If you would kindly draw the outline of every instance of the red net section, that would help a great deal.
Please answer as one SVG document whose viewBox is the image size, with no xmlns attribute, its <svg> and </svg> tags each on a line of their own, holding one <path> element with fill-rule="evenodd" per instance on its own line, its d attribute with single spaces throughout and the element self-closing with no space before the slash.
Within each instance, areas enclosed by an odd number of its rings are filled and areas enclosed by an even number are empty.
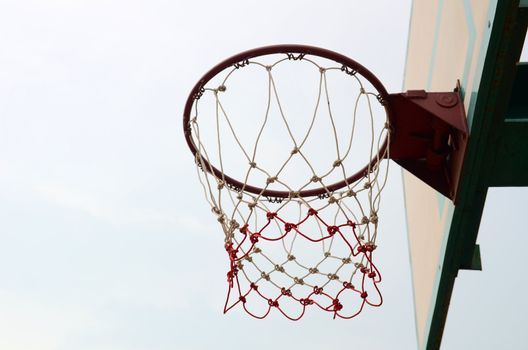
<svg viewBox="0 0 528 350">
<path fill-rule="evenodd" d="M 256 318 L 265 318 L 274 307 L 290 320 L 298 320 L 303 316 L 308 307 L 315 307 L 331 313 L 336 317 L 347 319 L 357 316 L 363 309 L 365 304 L 376 307 L 381 306 L 383 300 L 377 284 L 381 282 L 381 275 L 373 262 L 376 245 L 368 241 L 356 233 L 357 224 L 351 221 L 338 225 L 330 225 L 321 218 L 316 210 L 311 208 L 302 220 L 294 223 L 286 221 L 275 212 L 266 212 L 267 222 L 257 231 L 251 231 L 246 224 L 238 229 L 242 239 L 237 243 L 228 243 L 225 247 L 229 257 L 230 267 L 227 277 L 229 286 L 224 313 L 240 303 L 248 314 Z M 324 253 L 324 257 L 315 267 L 305 267 L 305 275 L 298 277 L 288 275 L 287 266 L 295 263 L 296 257 L 290 254 L 282 264 L 276 264 L 271 271 L 260 271 L 259 279 L 251 280 L 245 272 L 246 266 L 252 263 L 255 255 L 264 254 L 258 246 L 259 240 L 272 241 L 281 240 L 292 234 L 312 243 L 318 243 L 338 237 L 347 248 L 348 254 L 345 258 L 339 258 L 331 255 L 329 251 Z M 354 263 L 354 270 L 347 280 L 342 280 L 337 273 L 326 273 L 318 268 L 326 259 L 341 259 L 342 266 L 353 263 L 352 257 L 362 261 Z M 259 283 L 270 283 L 276 274 L 285 274 L 293 281 L 292 285 L 279 287 L 277 292 L 269 294 L 261 290 Z M 303 231 L 303 224 L 310 218 L 316 219 L 326 232 L 317 238 Z M 267 306 L 258 313 L 250 309 L 247 305 L 250 296 L 255 296 Z M 310 275 L 321 275 L 328 280 L 321 285 L 312 285 L 306 281 Z M 288 302 L 288 309 L 282 306 L 283 301 Z M 326 290 L 327 286 L 332 287 L 333 293 Z M 290 307 L 293 301 L 299 307 Z M 294 292 L 292 287 L 301 287 Z M 352 281 L 356 279 L 359 283 L 355 285 Z M 350 305 L 344 304 L 344 300 L 348 300 Z M 267 231 L 278 230 L 274 234 Z M 367 290 L 370 285 L 371 295 Z"/>
</svg>

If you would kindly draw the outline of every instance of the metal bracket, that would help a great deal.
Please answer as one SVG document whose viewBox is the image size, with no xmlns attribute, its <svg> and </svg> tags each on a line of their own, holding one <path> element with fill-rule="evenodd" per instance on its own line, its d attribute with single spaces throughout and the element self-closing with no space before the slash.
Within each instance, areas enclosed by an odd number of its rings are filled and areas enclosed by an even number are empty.
<svg viewBox="0 0 528 350">
<path fill-rule="evenodd" d="M 388 105 L 393 116 L 391 123 L 392 129 L 390 151 L 390 158 L 433 188 L 455 202 L 462 165 L 468 140 L 468 130 L 466 117 L 459 86 L 452 92 L 427 92 L 423 90 L 410 90 L 404 93 L 389 94 Z"/>
</svg>

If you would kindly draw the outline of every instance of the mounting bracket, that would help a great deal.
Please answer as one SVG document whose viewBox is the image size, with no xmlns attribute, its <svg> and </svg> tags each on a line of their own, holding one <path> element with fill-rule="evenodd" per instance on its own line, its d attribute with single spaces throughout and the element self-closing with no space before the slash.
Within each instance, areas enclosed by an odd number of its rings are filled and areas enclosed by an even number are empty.
<svg viewBox="0 0 528 350">
<path fill-rule="evenodd" d="M 427 92 L 423 90 L 412 90 L 402 93 L 389 94 L 387 104 L 391 111 L 393 117 L 390 150 L 390 158 L 433 188 L 455 202 L 457 193 L 458 185 L 468 139 L 468 132 L 467 121 L 462 99 L 459 92 L 460 88 L 458 84 L 454 92 Z"/>
</svg>

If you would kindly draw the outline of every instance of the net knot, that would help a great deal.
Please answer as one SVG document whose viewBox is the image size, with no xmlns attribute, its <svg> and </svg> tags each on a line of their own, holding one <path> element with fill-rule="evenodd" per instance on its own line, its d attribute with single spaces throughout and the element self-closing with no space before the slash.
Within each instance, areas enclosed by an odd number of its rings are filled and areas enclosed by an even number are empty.
<svg viewBox="0 0 528 350">
<path fill-rule="evenodd" d="M 225 92 L 226 90 L 226 86 L 224 85 L 220 85 L 217 89 L 217 91 L 221 92 Z"/>
<path fill-rule="evenodd" d="M 306 306 L 314 304 L 314 301 L 312 299 L 308 298 L 301 298 L 300 301 L 301 305 Z"/>
<path fill-rule="evenodd" d="M 268 177 L 266 180 L 266 184 L 268 184 L 268 185 L 275 182 L 278 178 L 276 176 L 274 177 Z"/>
<path fill-rule="evenodd" d="M 238 251 L 239 250 L 235 249 L 231 251 L 230 250 L 229 255 L 231 260 L 233 261 L 237 259 L 237 255 Z"/>
<path fill-rule="evenodd" d="M 224 181 L 220 180 L 219 180 L 217 185 L 217 189 L 219 190 L 223 189 L 225 185 Z"/>
<path fill-rule="evenodd" d="M 250 167 L 252 168 L 256 168 L 257 166 L 256 162 L 249 162 Z"/>
<path fill-rule="evenodd" d="M 239 261 L 236 266 L 238 266 L 236 267 L 240 270 L 243 270 L 244 266 L 241 261 Z"/>
<path fill-rule="evenodd" d="M 339 230 L 340 229 L 336 226 L 328 226 L 327 229 L 327 231 L 331 237 L 332 236 L 335 235 Z"/>
<path fill-rule="evenodd" d="M 316 286 L 313 289 L 313 293 L 317 295 L 318 295 L 322 294 L 323 290 L 323 288 Z"/>
<path fill-rule="evenodd" d="M 248 229 L 248 224 L 244 224 L 239 230 L 241 233 L 246 234 L 247 234 L 249 230 Z"/>
<path fill-rule="evenodd" d="M 243 302 L 241 303 L 246 303 L 246 298 L 244 296 L 240 296 L 239 299 L 239 301 Z"/>
<path fill-rule="evenodd" d="M 369 219 L 365 216 L 363 216 L 361 222 L 363 224 L 367 224 L 369 223 Z"/>
<path fill-rule="evenodd" d="M 315 267 L 311 268 L 309 268 L 309 273 L 314 274 L 319 272 L 319 270 Z"/>
<path fill-rule="evenodd" d="M 315 183 L 316 182 L 320 182 L 322 178 L 315 175 L 313 177 L 312 175 L 311 181 Z"/>
<path fill-rule="evenodd" d="M 295 155 L 295 154 L 299 153 L 299 149 L 298 147 L 294 147 L 292 151 L 291 150 L 291 155 Z"/>
<path fill-rule="evenodd" d="M 290 199 L 293 198 L 298 198 L 299 196 L 299 192 L 297 191 L 291 191 L 288 196 Z"/>
<path fill-rule="evenodd" d="M 278 301 L 276 300 L 268 299 L 268 305 L 272 307 L 278 307 L 279 305 Z"/>
<path fill-rule="evenodd" d="M 361 273 L 365 274 L 370 271 L 365 267 L 361 267 L 360 270 Z"/>
<path fill-rule="evenodd" d="M 352 259 L 351 261 L 351 258 L 343 258 L 342 260 L 343 264 L 347 264 L 351 263 Z"/>
<path fill-rule="evenodd" d="M 275 212 L 267 212 L 266 215 L 267 219 L 270 220 L 275 219 L 277 217 L 277 213 Z"/>
<path fill-rule="evenodd" d="M 235 229 L 231 230 L 231 227 L 228 232 L 225 232 L 225 235 L 224 242 L 231 242 L 233 240 L 234 236 L 233 232 L 234 230 Z"/>
<path fill-rule="evenodd" d="M 256 233 L 254 233 L 250 235 L 250 239 L 251 243 L 255 244 L 256 243 L 259 241 L 260 234 Z"/>
<path fill-rule="evenodd" d="M 326 257 L 330 257 L 331 255 L 332 254 L 328 251 L 329 252 L 324 252 L 324 256 Z"/>
<path fill-rule="evenodd" d="M 326 72 L 326 69 L 322 67 L 320 67 L 319 70 L 320 73 L 322 74 Z"/>
<path fill-rule="evenodd" d="M 252 257 L 248 255 L 248 256 L 245 257 L 245 260 L 249 261 L 247 262 L 252 262 L 253 260 L 253 258 Z"/>
<path fill-rule="evenodd" d="M 292 229 L 296 229 L 297 227 L 297 225 L 292 223 L 285 223 L 285 230 L 286 232 L 290 232 Z"/>
<path fill-rule="evenodd" d="M 328 203 L 332 204 L 337 202 L 337 200 L 334 196 L 330 196 L 328 199 Z"/>
<path fill-rule="evenodd" d="M 285 270 L 283 266 L 277 264 L 276 266 L 275 264 L 275 270 L 279 272 L 285 272 Z"/>
<path fill-rule="evenodd" d="M 361 294 L 361 298 L 366 299 L 368 297 L 368 293 L 365 291 L 364 290 Z"/>
<path fill-rule="evenodd" d="M 238 249 L 234 249 L 232 243 L 228 243 L 225 248 L 231 260 L 236 260 L 238 251 Z"/>
<path fill-rule="evenodd" d="M 347 191 L 346 194 L 349 197 L 354 197 L 358 194 L 356 192 L 351 189 Z"/>
<path fill-rule="evenodd" d="M 250 288 L 253 290 L 258 291 L 258 285 L 252 282 L 250 284 Z"/>
<path fill-rule="evenodd" d="M 249 208 L 252 209 L 256 207 L 257 206 L 257 202 L 255 201 L 251 202 L 249 202 L 248 205 Z"/>
<path fill-rule="evenodd" d="M 234 272 L 232 271 L 228 271 L 227 274 L 227 281 L 228 281 L 231 286 L 234 278 Z"/>
<path fill-rule="evenodd" d="M 360 244 L 357 248 L 357 252 L 359 253 L 363 253 L 367 251 L 366 250 L 365 246 Z"/>
<path fill-rule="evenodd" d="M 375 271 L 370 271 L 372 272 L 368 273 L 368 277 L 370 278 L 374 278 L 376 275 Z"/>
<path fill-rule="evenodd" d="M 365 246 L 365 250 L 369 252 L 370 252 L 374 251 L 377 247 L 374 243 L 370 242 L 368 242 Z"/>
<path fill-rule="evenodd" d="M 333 162 L 333 167 L 337 167 L 342 165 L 342 160 L 338 159 Z"/>
<path fill-rule="evenodd" d="M 348 282 L 343 282 L 343 287 L 346 289 L 354 289 L 354 287 L 352 283 Z"/>
<path fill-rule="evenodd" d="M 295 283 L 300 285 L 304 285 L 304 280 L 301 278 L 295 277 L 294 280 Z"/>
<path fill-rule="evenodd" d="M 327 275 L 328 279 L 331 280 L 338 280 L 339 278 L 340 277 L 336 274 L 333 274 L 331 273 Z"/>
<path fill-rule="evenodd" d="M 231 271 L 232 275 L 233 276 L 237 276 L 238 274 L 238 270 L 237 268 L 233 266 Z"/>
<path fill-rule="evenodd" d="M 268 300 L 268 305 L 270 306 L 279 307 L 279 302 L 277 300 L 269 299 Z"/>
<path fill-rule="evenodd" d="M 333 310 L 336 311 L 340 311 L 343 307 L 343 305 L 339 302 L 339 298 L 338 300 L 337 298 L 332 301 Z"/>
<path fill-rule="evenodd" d="M 376 224 L 378 223 L 378 217 L 376 213 L 377 212 L 372 212 L 369 219 L 371 223 Z"/>
<path fill-rule="evenodd" d="M 269 274 L 265 273 L 266 272 L 261 272 L 261 278 L 266 279 L 264 280 L 269 281 L 270 279 L 270 278 Z"/>
<path fill-rule="evenodd" d="M 297 258 L 293 255 L 289 254 L 287 257 L 288 261 L 292 261 L 296 259 Z"/>
<path fill-rule="evenodd" d="M 253 252 L 257 254 L 262 252 L 262 250 L 260 248 L 256 247 L 254 247 L 253 250 Z"/>
<path fill-rule="evenodd" d="M 240 227 L 239 223 L 235 220 L 234 219 L 230 220 L 230 226 L 231 230 L 234 230 Z"/>
<path fill-rule="evenodd" d="M 359 90 L 361 94 L 365 94 L 365 90 L 362 86 Z"/>
<path fill-rule="evenodd" d="M 281 294 L 287 296 L 292 296 L 292 293 L 290 289 L 287 289 L 283 287 L 281 289 Z"/>
<path fill-rule="evenodd" d="M 308 215 L 310 216 L 317 215 L 318 213 L 318 211 L 312 208 L 311 207 L 308 211 Z"/>
<path fill-rule="evenodd" d="M 347 223 L 347 225 L 353 227 L 351 228 L 355 228 L 356 227 L 356 223 L 355 223 L 350 220 L 348 220 Z"/>
<path fill-rule="evenodd" d="M 219 207 L 213 206 L 211 209 L 212 212 L 217 215 L 221 215 L 223 214 L 221 210 L 222 209 L 217 208 Z"/>
<path fill-rule="evenodd" d="M 365 182 L 365 184 L 363 186 L 364 189 L 367 189 L 371 188 L 371 183 L 369 182 Z"/>
<path fill-rule="evenodd" d="M 267 65 L 266 67 L 265 65 L 265 69 L 269 72 L 271 72 L 272 68 L 272 66 L 271 65 Z"/>
</svg>

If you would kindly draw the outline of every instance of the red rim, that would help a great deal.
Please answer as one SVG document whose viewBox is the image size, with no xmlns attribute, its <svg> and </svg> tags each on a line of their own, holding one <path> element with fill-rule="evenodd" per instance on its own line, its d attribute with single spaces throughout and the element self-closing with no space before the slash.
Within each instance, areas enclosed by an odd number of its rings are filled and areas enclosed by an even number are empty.
<svg viewBox="0 0 528 350">
<path fill-rule="evenodd" d="M 383 101 L 388 120 L 392 121 L 391 111 L 387 102 L 389 96 L 384 86 L 373 73 L 355 61 L 339 53 L 325 49 L 311 46 L 290 44 L 261 47 L 239 53 L 223 61 L 212 68 L 195 84 L 186 101 L 183 118 L 183 128 L 186 141 L 195 159 L 198 151 L 193 141 L 190 123 L 191 110 L 196 96 L 201 94 L 201 90 L 211 79 L 224 70 L 242 61 L 260 56 L 275 54 L 305 54 L 322 57 L 339 63 L 355 71 L 371 83 L 378 93 L 378 97 Z M 378 153 L 368 164 L 351 176 L 346 179 L 324 187 L 300 191 L 297 196 L 306 197 L 325 195 L 329 192 L 333 192 L 355 182 L 366 175 L 369 169 L 384 157 L 388 142 L 386 138 Z M 206 170 L 213 173 L 215 177 L 224 179 L 229 185 L 251 193 L 268 197 L 286 198 L 291 196 L 291 192 L 265 189 L 243 183 L 223 173 L 211 164 L 202 156 Z"/>
</svg>

